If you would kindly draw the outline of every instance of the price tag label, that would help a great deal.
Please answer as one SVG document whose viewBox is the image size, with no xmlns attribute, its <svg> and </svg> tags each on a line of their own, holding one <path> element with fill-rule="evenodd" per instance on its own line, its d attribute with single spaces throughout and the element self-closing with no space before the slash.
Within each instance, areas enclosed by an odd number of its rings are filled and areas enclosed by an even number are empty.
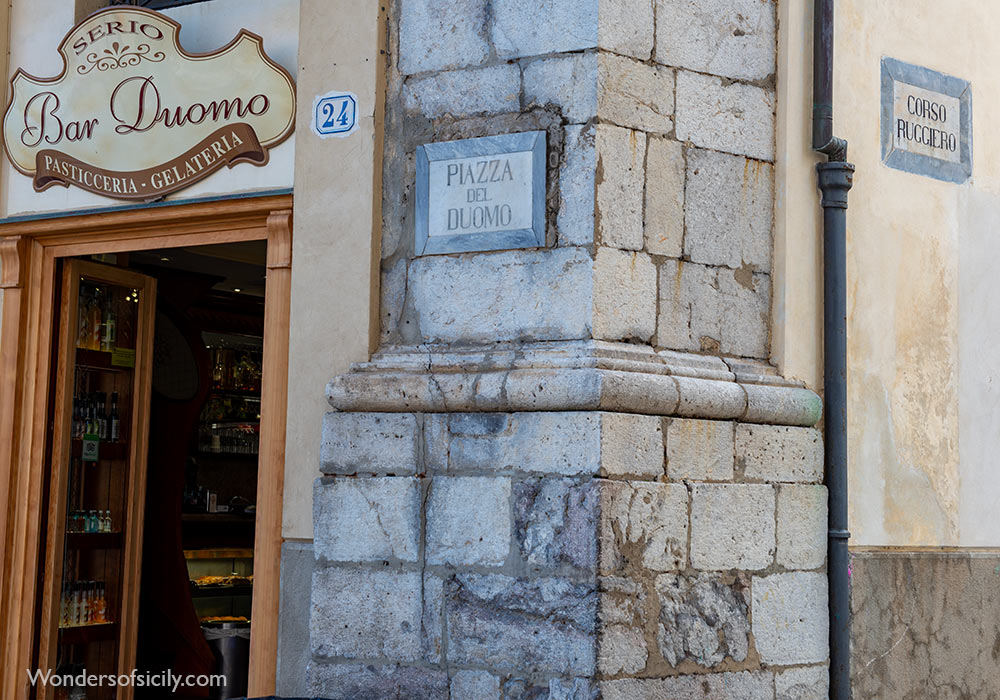
<svg viewBox="0 0 1000 700">
<path fill-rule="evenodd" d="M 82 439 L 82 446 L 81 459 L 85 462 L 94 462 L 98 461 L 99 455 L 99 447 L 100 439 L 94 436 L 88 435 Z"/>
<path fill-rule="evenodd" d="M 114 366 L 130 368 L 134 368 L 136 352 L 134 349 L 120 348 L 115 347 L 112 352 L 111 363 Z"/>
</svg>

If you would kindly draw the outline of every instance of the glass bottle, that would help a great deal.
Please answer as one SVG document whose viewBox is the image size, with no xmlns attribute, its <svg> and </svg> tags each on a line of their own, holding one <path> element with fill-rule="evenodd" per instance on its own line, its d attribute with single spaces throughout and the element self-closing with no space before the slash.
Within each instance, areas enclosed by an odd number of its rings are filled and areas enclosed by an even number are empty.
<svg viewBox="0 0 1000 700">
<path fill-rule="evenodd" d="M 120 419 L 118 413 L 118 396 L 117 392 L 113 392 L 111 396 L 111 410 L 109 418 L 110 427 L 109 425 L 110 439 L 117 442 L 120 438 Z"/>
<path fill-rule="evenodd" d="M 89 305 L 89 335 L 87 348 L 91 350 L 101 350 L 102 323 L 101 312 L 99 297 L 99 289 L 95 288 L 93 296 Z"/>
<path fill-rule="evenodd" d="M 116 315 L 113 310 L 111 295 L 107 296 L 103 316 L 101 344 L 101 350 L 107 352 L 111 352 L 116 342 Z"/>
</svg>

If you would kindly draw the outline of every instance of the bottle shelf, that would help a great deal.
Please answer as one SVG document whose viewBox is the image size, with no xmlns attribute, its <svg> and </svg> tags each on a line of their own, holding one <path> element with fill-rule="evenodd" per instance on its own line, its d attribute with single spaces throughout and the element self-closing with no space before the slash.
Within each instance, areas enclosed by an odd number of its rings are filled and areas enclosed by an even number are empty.
<svg viewBox="0 0 1000 700">
<path fill-rule="evenodd" d="M 252 584 L 245 584 L 243 585 L 217 586 L 208 586 L 204 587 L 192 586 L 191 589 L 192 598 L 212 598 L 242 596 L 252 596 L 253 592 L 253 588 Z"/>
<path fill-rule="evenodd" d="M 80 532 L 68 532 L 66 535 L 66 546 L 71 549 L 82 550 L 121 549 L 123 540 L 121 532 L 88 533 Z"/>
<path fill-rule="evenodd" d="M 245 390 L 235 389 L 211 389 L 208 396 L 238 398 L 259 402 L 261 399 L 261 391 L 258 389 Z"/>
<path fill-rule="evenodd" d="M 76 348 L 76 368 L 96 369 L 117 372 L 132 371 L 131 367 L 120 366 L 112 364 L 113 353 L 109 352 Z"/>
<path fill-rule="evenodd" d="M 112 640 L 117 638 L 118 624 L 114 622 L 59 628 L 59 643 L 63 645 L 73 645 Z"/>
</svg>

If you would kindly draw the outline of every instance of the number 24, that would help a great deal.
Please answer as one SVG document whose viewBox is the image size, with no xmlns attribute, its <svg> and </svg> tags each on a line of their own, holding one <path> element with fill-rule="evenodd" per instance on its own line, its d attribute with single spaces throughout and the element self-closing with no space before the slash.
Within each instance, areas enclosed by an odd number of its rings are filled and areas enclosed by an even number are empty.
<svg viewBox="0 0 1000 700">
<path fill-rule="evenodd" d="M 346 100 L 341 103 L 341 108 L 339 114 L 334 118 L 336 111 L 334 104 L 329 102 L 322 104 L 322 115 L 326 118 L 323 124 L 323 128 L 333 128 L 338 124 L 341 126 L 347 126 L 350 122 L 347 113 L 349 104 Z"/>
</svg>

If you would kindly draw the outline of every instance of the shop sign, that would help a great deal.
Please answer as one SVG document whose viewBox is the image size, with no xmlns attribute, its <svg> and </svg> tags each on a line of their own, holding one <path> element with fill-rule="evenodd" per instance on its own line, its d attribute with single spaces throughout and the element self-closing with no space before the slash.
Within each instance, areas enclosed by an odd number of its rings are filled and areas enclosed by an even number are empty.
<svg viewBox="0 0 1000 700">
<path fill-rule="evenodd" d="M 17 170 L 33 178 L 35 191 L 71 185 L 102 196 L 125 200 L 154 200 L 191 185 L 220 169 L 244 162 L 263 167 L 268 161 L 268 151 L 288 137 L 294 128 L 295 86 L 291 75 L 264 53 L 262 38 L 243 29 L 230 44 L 207 54 L 188 54 L 178 43 L 180 24 L 161 14 L 140 8 L 115 7 L 92 15 L 71 30 L 58 47 L 65 68 L 55 78 L 37 78 L 18 68 L 12 79 L 11 101 L 4 116 L 3 135 L 6 155 Z"/>
<path fill-rule="evenodd" d="M 418 255 L 426 254 L 536 247 L 545 245 L 546 151 L 544 130 L 426 144 L 416 150 L 416 193 L 415 250 Z"/>
<path fill-rule="evenodd" d="M 972 174 L 972 139 L 971 88 L 969 82 L 925 68 L 908 64 L 889 58 L 883 58 L 881 75 L 882 103 L 881 134 L 883 162 L 889 167 L 946 181 L 962 183 Z"/>
</svg>

